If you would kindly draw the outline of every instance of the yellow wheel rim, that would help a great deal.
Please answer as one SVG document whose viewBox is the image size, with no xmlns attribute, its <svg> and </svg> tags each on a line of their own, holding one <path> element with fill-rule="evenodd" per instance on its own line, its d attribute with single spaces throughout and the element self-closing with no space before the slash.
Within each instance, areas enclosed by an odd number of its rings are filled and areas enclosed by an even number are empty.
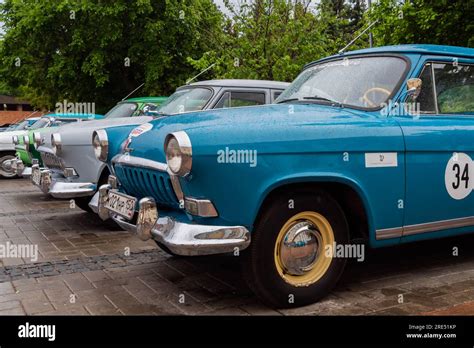
<svg viewBox="0 0 474 348">
<path fill-rule="evenodd" d="M 327 271 L 332 261 L 332 250 L 335 240 L 333 229 L 327 219 L 320 214 L 310 211 L 306 211 L 297 214 L 292 217 L 284 224 L 279 233 L 276 240 L 274 252 L 274 257 L 276 268 L 280 276 L 288 283 L 293 286 L 298 287 L 308 286 L 320 280 Z"/>
</svg>

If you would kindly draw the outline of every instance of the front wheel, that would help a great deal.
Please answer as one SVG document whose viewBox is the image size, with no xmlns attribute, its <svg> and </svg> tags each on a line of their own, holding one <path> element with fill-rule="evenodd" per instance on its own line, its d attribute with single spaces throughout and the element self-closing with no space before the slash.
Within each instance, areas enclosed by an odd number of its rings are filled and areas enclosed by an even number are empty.
<svg viewBox="0 0 474 348">
<path fill-rule="evenodd" d="M 4 154 L 0 155 L 0 177 L 5 178 L 13 178 L 17 176 L 16 170 L 13 169 L 12 165 L 12 161 L 16 159 L 17 158 L 13 155 L 9 154 Z"/>
<path fill-rule="evenodd" d="M 308 192 L 300 191 L 282 193 L 268 205 L 258 222 L 252 235 L 252 243 L 245 252 L 244 275 L 250 287 L 263 301 L 271 306 L 280 308 L 301 306 L 315 302 L 329 293 L 337 283 L 345 267 L 346 259 L 333 257 L 336 244 L 347 244 L 349 239 L 348 225 L 344 213 L 338 204 L 330 195 L 323 191 Z"/>
</svg>

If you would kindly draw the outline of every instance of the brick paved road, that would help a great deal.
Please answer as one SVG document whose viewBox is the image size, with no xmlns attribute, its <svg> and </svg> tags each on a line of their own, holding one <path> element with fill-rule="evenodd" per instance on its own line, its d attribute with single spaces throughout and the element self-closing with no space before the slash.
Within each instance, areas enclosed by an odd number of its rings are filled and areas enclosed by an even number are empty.
<svg viewBox="0 0 474 348">
<path fill-rule="evenodd" d="M 444 315 L 449 314 L 474 315 L 474 237 L 470 236 L 380 250 L 370 252 L 365 263 L 351 262 L 335 292 L 319 303 L 291 310 L 276 310 L 265 307 L 248 290 L 240 277 L 238 256 L 224 256 L 189 258 L 173 258 L 156 248 L 153 242 L 143 242 L 128 233 L 103 224 L 95 216 L 70 207 L 68 201 L 56 201 L 46 197 L 25 180 L 2 180 L 0 184 L 0 244 L 12 243 L 38 245 L 39 257 L 34 263 L 28 259 L 14 258 L 0 259 L 0 315 L 18 314 L 178 314 L 282 315 L 307 314 L 311 315 L 410 314 Z M 453 256 L 453 248 L 458 248 L 458 256 Z"/>
</svg>

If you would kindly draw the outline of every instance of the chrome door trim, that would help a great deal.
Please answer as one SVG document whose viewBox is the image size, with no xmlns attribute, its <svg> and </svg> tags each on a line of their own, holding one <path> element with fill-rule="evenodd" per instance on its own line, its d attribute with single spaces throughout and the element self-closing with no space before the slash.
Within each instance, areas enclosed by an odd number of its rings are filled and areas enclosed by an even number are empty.
<svg viewBox="0 0 474 348">
<path fill-rule="evenodd" d="M 381 240 L 393 238 L 398 238 L 402 237 L 403 233 L 403 227 L 398 227 L 394 228 L 391 228 L 376 230 L 376 240 Z"/>
<path fill-rule="evenodd" d="M 474 227 L 474 216 L 468 217 L 445 220 L 419 224 L 404 226 L 406 227 L 401 227 L 391 228 L 376 230 L 376 239 L 381 240 L 393 238 L 399 238 L 403 236 L 407 236 L 425 233 L 440 231 L 448 229 L 467 227 L 472 226 Z"/>
</svg>

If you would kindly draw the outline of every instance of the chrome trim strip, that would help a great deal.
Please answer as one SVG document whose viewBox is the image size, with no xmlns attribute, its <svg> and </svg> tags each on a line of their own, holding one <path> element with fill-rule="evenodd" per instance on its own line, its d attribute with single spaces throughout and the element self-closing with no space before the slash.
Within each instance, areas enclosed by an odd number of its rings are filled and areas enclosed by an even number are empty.
<svg viewBox="0 0 474 348">
<path fill-rule="evenodd" d="M 376 240 L 381 240 L 393 238 L 398 238 L 402 237 L 403 233 L 403 227 L 397 227 L 395 228 L 390 228 L 378 230 L 376 232 Z"/>
<path fill-rule="evenodd" d="M 403 236 L 407 236 L 438 231 L 455 228 L 459 228 L 473 226 L 474 228 L 474 216 L 468 217 L 452 219 L 426 223 L 410 225 L 403 227 L 399 227 L 376 230 L 376 240 L 381 240 L 393 238 L 399 238 Z"/>
<path fill-rule="evenodd" d="M 167 164 L 146 159 L 140 157 L 132 156 L 124 154 L 120 154 L 115 156 L 112 160 L 113 163 L 121 164 L 121 165 L 141 167 L 142 168 L 156 170 L 163 172 L 167 172 L 168 168 Z"/>
<path fill-rule="evenodd" d="M 439 221 L 435 222 L 412 225 L 405 227 L 403 235 L 411 235 L 423 233 L 432 232 L 448 229 L 455 228 L 459 228 L 463 227 L 474 226 L 474 217 L 464 217 L 466 218 L 461 218 Z"/>
<path fill-rule="evenodd" d="M 184 198 L 185 200 L 184 194 L 181 187 L 180 181 L 178 176 L 174 175 L 171 174 L 170 177 L 173 189 L 180 205 L 181 206 L 179 207 L 184 209 Z"/>
</svg>

